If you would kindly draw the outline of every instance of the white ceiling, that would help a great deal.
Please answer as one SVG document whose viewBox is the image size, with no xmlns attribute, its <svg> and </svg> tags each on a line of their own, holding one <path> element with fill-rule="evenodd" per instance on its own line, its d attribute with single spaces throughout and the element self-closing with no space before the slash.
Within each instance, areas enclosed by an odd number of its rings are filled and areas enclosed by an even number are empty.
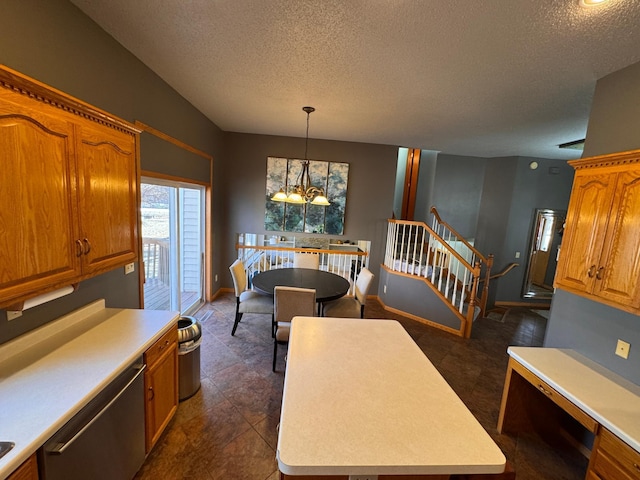
<svg viewBox="0 0 640 480">
<path fill-rule="evenodd" d="M 70 0 L 224 131 L 304 137 L 306 124 L 305 104 L 317 108 L 310 118 L 310 137 L 327 139 L 397 145 L 477 157 L 524 156 L 564 159 L 580 157 L 580 151 L 558 149 L 558 144 L 584 138 L 596 80 L 640 60 L 640 2 L 636 0 L 612 0 L 607 4 L 590 8 L 581 7 L 575 0 L 124 0 Z"/>
</svg>

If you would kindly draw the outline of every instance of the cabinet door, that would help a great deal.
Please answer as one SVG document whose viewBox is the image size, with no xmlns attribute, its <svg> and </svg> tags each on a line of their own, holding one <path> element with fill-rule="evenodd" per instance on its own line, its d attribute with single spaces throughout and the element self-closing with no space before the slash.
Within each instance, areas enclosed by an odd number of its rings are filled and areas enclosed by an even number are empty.
<svg viewBox="0 0 640 480">
<path fill-rule="evenodd" d="M 81 233 L 81 239 L 83 243 L 83 274 L 111 269 L 137 259 L 137 188 L 136 165 L 136 139 L 134 135 L 85 121 L 78 129 L 79 210 Z"/>
<path fill-rule="evenodd" d="M 38 475 L 37 461 L 36 454 L 33 454 L 19 467 L 7 477 L 7 480 L 38 480 L 39 476 Z"/>
<path fill-rule="evenodd" d="M 640 308 L 640 168 L 619 173 L 602 254 L 598 268 L 594 293 L 603 298 L 634 308 Z"/>
<path fill-rule="evenodd" d="M 171 348 L 165 351 L 159 359 L 148 367 L 145 377 L 146 405 L 146 442 L 147 452 L 149 452 L 158 439 L 177 409 L 178 401 L 178 393 L 177 372 L 178 364 L 177 345 L 173 344 Z"/>
<path fill-rule="evenodd" d="M 0 163 L 2 170 L 0 193 L 0 305 L 9 305 L 13 299 L 61 284 L 68 284 L 81 273 L 76 242 L 78 235 L 77 224 L 75 220 L 76 198 L 73 127 L 71 123 L 55 115 L 55 108 L 48 112 L 39 102 L 3 89 L 0 93 Z"/>
<path fill-rule="evenodd" d="M 565 231 L 562 244 L 555 285 L 582 292 L 589 292 L 593 290 L 607 226 L 616 177 L 615 173 L 586 174 L 579 171 L 576 175 L 569 205 Z"/>
</svg>

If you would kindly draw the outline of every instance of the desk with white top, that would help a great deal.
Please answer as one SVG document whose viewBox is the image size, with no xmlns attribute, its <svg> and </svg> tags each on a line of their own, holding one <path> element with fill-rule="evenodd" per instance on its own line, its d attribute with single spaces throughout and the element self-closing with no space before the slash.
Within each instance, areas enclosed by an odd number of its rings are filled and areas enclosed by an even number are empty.
<svg viewBox="0 0 640 480">
<path fill-rule="evenodd" d="M 276 455 L 282 478 L 361 478 L 388 478 L 405 475 L 411 478 L 448 478 L 452 474 L 494 474 L 504 472 L 506 460 L 499 448 L 399 323 L 395 321 L 307 317 L 294 317 L 291 329 L 277 450 Z"/>
<path fill-rule="evenodd" d="M 510 347 L 508 351 L 510 358 L 504 388 L 498 424 L 498 432 L 503 433 L 533 430 L 543 434 L 567 439 L 590 459 L 587 475 L 588 480 L 631 479 L 640 479 L 640 387 L 626 380 L 576 352 L 568 349 L 525 347 Z M 593 447 L 580 443 L 589 431 L 594 441 Z M 581 425 L 578 438 L 572 438 L 571 433 L 576 431 L 575 425 Z M 573 425 L 567 421 L 569 416 L 576 421 Z"/>
</svg>

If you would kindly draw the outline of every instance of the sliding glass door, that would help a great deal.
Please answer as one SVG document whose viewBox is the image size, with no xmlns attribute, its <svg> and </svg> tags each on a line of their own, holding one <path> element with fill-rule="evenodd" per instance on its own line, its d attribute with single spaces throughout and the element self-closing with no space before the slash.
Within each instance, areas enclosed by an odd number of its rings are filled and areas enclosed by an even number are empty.
<svg viewBox="0 0 640 480">
<path fill-rule="evenodd" d="M 144 270 L 145 274 L 144 293 L 144 309 L 176 310 L 188 315 L 204 302 L 204 206 L 205 190 L 201 186 L 143 177 L 141 185 L 141 208 Z"/>
</svg>

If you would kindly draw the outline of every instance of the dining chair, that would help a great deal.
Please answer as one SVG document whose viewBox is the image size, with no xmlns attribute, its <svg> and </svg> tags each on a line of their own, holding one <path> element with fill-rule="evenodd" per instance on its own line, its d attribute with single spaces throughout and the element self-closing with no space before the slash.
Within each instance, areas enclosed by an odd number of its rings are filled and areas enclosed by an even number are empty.
<svg viewBox="0 0 640 480">
<path fill-rule="evenodd" d="M 319 269 L 319 255 L 315 253 L 294 252 L 294 268 L 300 268 Z"/>
<path fill-rule="evenodd" d="M 233 328 L 231 334 L 234 335 L 238 325 L 244 313 L 267 314 L 271 314 L 271 331 L 273 337 L 275 334 L 274 306 L 273 300 L 270 296 L 262 295 L 255 291 L 247 290 L 247 281 L 245 269 L 242 261 L 238 259 L 229 267 L 233 280 L 236 298 L 236 310 Z"/>
<path fill-rule="evenodd" d="M 351 318 L 364 318 L 364 310 L 367 294 L 374 276 L 371 271 L 364 267 L 358 275 L 355 287 L 355 295 L 341 298 L 336 300 L 323 303 L 322 311 L 324 316 L 328 317 Z"/>
<path fill-rule="evenodd" d="M 296 316 L 315 316 L 316 304 L 316 293 L 315 289 L 308 289 L 295 287 L 279 286 L 274 287 L 274 311 L 276 326 L 274 342 L 273 360 L 272 371 L 275 372 L 277 352 L 278 345 L 285 345 L 288 343 L 291 324 L 291 320 Z"/>
</svg>

